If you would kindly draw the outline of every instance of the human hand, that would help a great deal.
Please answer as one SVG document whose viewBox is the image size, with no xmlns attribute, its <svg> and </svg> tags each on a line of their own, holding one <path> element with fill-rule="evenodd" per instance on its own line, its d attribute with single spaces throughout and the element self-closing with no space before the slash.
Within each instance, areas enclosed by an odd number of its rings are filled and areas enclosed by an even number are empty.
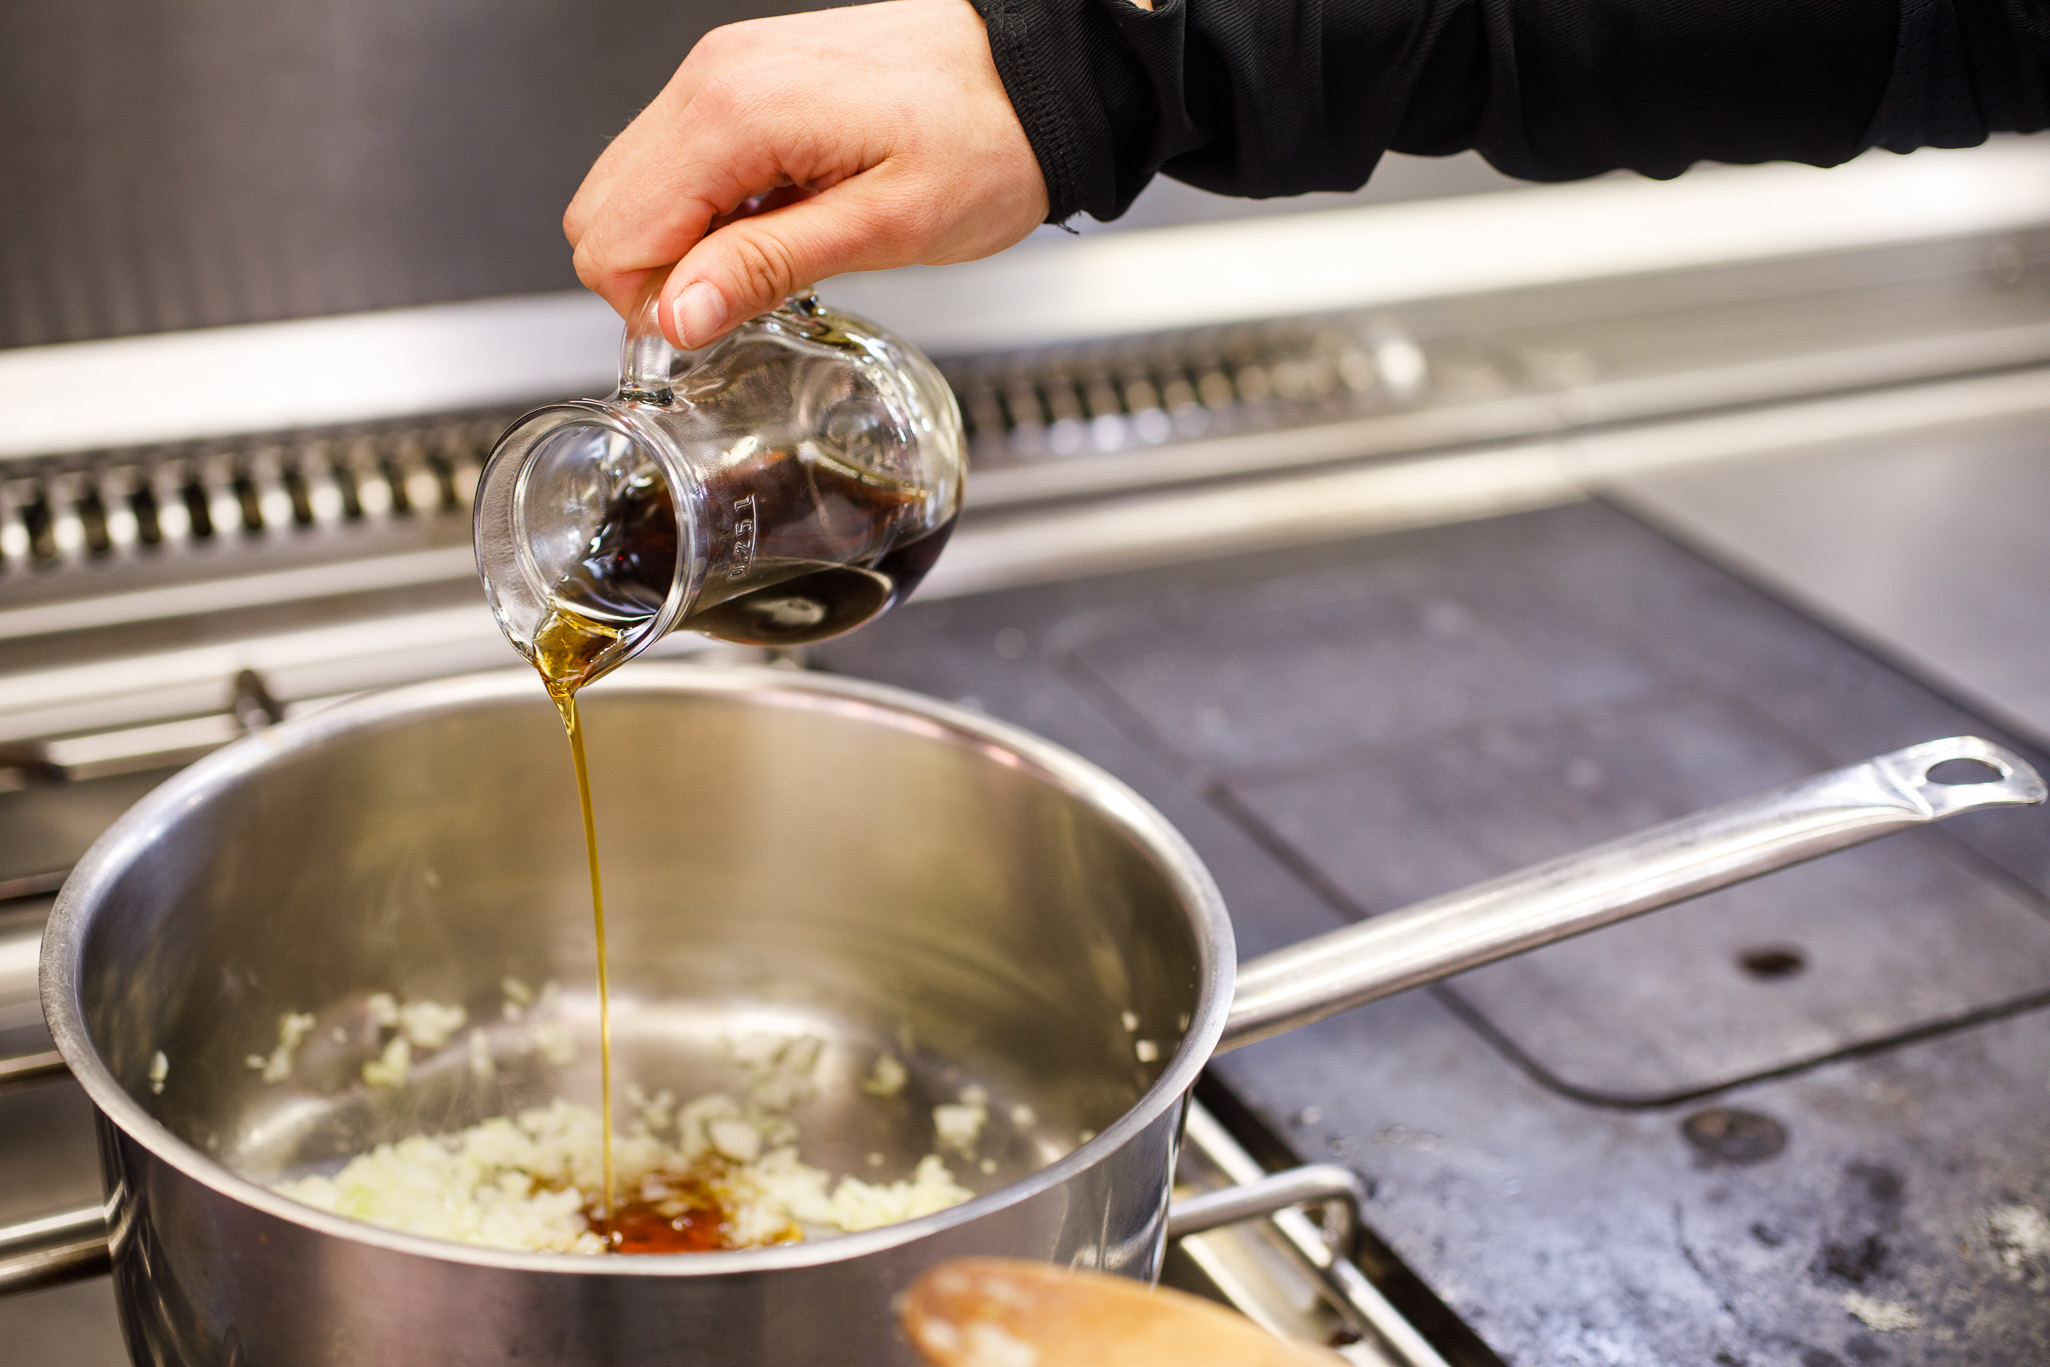
<svg viewBox="0 0 2050 1367">
<path fill-rule="evenodd" d="M 680 348 L 700 347 L 804 286 L 840 272 L 965 261 L 987 256 L 1019 240 L 1043 219 L 1049 204 L 1041 171 L 994 66 L 981 19 L 966 0 L 887 0 L 881 3 L 747 22 L 712 31 L 693 49 L 666 87 L 598 159 L 564 215 L 579 278 L 625 317 L 651 273 L 678 262 L 662 289 L 659 315 L 665 336 Z"/>
</svg>

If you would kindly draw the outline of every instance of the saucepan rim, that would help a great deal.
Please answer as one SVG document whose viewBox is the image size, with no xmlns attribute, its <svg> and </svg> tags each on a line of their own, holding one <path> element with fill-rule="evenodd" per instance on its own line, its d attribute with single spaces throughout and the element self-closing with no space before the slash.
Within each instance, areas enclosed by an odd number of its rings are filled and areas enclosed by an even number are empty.
<svg viewBox="0 0 2050 1367">
<path fill-rule="evenodd" d="M 1177 1049 L 1150 1088 L 1111 1125 L 1064 1157 L 1018 1181 L 941 1212 L 877 1229 L 771 1248 L 705 1253 L 603 1257 L 484 1248 L 394 1231 L 309 1207 L 236 1173 L 182 1139 L 151 1115 L 110 1073 L 88 1034 L 80 991 L 83 952 L 95 911 L 140 851 L 173 829 L 184 811 L 280 756 L 315 749 L 343 735 L 481 703 L 526 702 L 547 706 L 531 671 L 515 668 L 434 680 L 366 695 L 250 735 L 198 761 L 151 792 L 102 834 L 63 884 L 48 922 L 41 953 L 40 990 L 46 1021 L 60 1053 L 94 1104 L 111 1124 L 186 1176 L 253 1208 L 311 1231 L 391 1251 L 485 1268 L 595 1276 L 705 1277 L 834 1264 L 903 1245 L 979 1220 L 1056 1188 L 1115 1153 L 1182 1100 L 1213 1053 L 1229 1010 L 1236 960 L 1232 929 L 1221 895 L 1198 855 L 1171 823 L 1131 788 L 1087 760 L 1020 728 L 910 691 L 856 679 L 747 665 L 638 663 L 630 674 L 593 685 L 602 694 L 747 694 L 770 705 L 847 713 L 976 750 L 992 761 L 1020 769 L 1095 810 L 1148 854 L 1181 902 L 1196 944 L 1197 1001 Z"/>
</svg>

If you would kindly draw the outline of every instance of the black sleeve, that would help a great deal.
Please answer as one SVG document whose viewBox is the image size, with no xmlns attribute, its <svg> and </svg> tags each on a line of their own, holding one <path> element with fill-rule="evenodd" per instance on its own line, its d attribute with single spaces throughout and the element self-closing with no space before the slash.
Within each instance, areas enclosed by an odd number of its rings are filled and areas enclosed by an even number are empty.
<svg viewBox="0 0 2050 1367">
<path fill-rule="evenodd" d="M 1115 218 L 1157 171 L 1212 191 L 1258 197 L 1360 187 L 1386 149 L 1435 155 L 1476 148 L 1499 169 L 1522 178 L 1563 181 L 1621 168 L 1667 178 L 1698 161 L 1838 163 L 1869 147 L 1965 146 L 2000 131 L 2035 131 L 2050 124 L 2050 0 L 1160 0 L 1151 13 L 1122 0 L 972 0 L 985 19 L 996 64 L 1046 176 L 1054 222 L 1081 212 Z"/>
</svg>

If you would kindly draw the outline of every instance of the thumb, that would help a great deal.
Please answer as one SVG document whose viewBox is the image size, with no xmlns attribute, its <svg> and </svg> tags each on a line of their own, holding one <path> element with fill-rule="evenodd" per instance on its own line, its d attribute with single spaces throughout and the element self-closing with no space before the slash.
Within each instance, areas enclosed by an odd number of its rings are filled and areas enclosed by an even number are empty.
<svg viewBox="0 0 2050 1367">
<path fill-rule="evenodd" d="M 891 239 L 900 235 L 885 224 L 870 171 L 810 198 L 726 223 L 698 242 L 672 270 L 662 293 L 661 322 L 671 341 L 685 349 L 699 349 L 752 317 L 771 310 L 793 293 L 831 275 L 887 263 Z"/>
</svg>

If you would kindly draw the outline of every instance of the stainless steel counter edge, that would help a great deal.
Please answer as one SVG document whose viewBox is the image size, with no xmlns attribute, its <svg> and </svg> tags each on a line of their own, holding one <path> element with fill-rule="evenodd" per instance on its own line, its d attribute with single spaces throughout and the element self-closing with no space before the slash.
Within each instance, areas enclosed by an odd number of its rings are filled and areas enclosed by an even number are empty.
<svg viewBox="0 0 2050 1367">
<path fill-rule="evenodd" d="M 2050 369 L 2035 369 L 1495 446 L 1406 460 L 1358 463 L 1315 471 L 966 519 L 919 596 L 943 598 L 1200 558 L 1477 519 L 1578 501 L 1628 473 L 1759 456 L 2050 410 Z M 229 679 L 241 668 L 261 671 L 282 699 L 303 700 L 502 663 L 508 652 L 482 603 L 415 614 L 398 624 L 391 617 L 358 618 L 175 650 L 112 655 L 73 666 L 0 675 L 0 739 L 20 740 L 122 729 L 123 735 L 62 740 L 80 764 L 113 764 L 125 753 L 192 741 L 174 719 L 219 712 Z M 694 637 L 664 643 L 678 653 L 701 644 Z M 399 638 L 413 643 L 405 652 L 389 648 Z"/>
<path fill-rule="evenodd" d="M 1578 501 L 1619 473 L 1797 451 L 1805 447 L 2050 410 L 2050 370 L 2029 370 L 1597 432 L 1578 433 L 1477 450 L 1189 489 L 983 519 L 964 526 L 921 593 L 928 597 L 954 596 L 1208 556 L 1463 521 Z"/>
<path fill-rule="evenodd" d="M 1599 426 L 1650 422 L 1837 391 L 1850 392 L 1983 371 L 2050 364 L 2050 324 L 1915 339 L 1683 373 L 1578 385 L 1547 394 L 1528 394 L 1387 412 L 1316 425 L 1277 428 L 1076 459 L 1052 459 L 982 471 L 971 481 L 971 508 L 976 515 L 1030 503 L 1307 468 L 1346 460 L 1443 451 L 1492 443 L 1499 447 Z M 58 599 L 0 610 L 0 641 L 58 631 L 78 632 L 147 621 L 466 580 L 473 574 L 473 557 L 465 544 L 201 579 L 192 582 Z M 1640 431 L 1621 436 L 1624 445 L 1640 442 Z M 1707 440 L 1724 440 L 1711 424 Z"/>
<path fill-rule="evenodd" d="M 1707 169 L 1670 184 L 1624 178 L 1031 244 L 981 263 L 839 278 L 825 286 L 838 305 L 882 317 L 933 352 L 1005 348 L 1811 255 L 2004 231 L 2050 222 L 2050 143 L 2009 138 L 1975 150 L 1869 155 L 1832 171 L 1790 166 Z M 0 351 L 0 459 L 424 414 L 609 388 L 618 321 L 596 297 L 572 292 Z M 257 373 L 287 378 L 258 387 L 247 378 Z"/>
</svg>

